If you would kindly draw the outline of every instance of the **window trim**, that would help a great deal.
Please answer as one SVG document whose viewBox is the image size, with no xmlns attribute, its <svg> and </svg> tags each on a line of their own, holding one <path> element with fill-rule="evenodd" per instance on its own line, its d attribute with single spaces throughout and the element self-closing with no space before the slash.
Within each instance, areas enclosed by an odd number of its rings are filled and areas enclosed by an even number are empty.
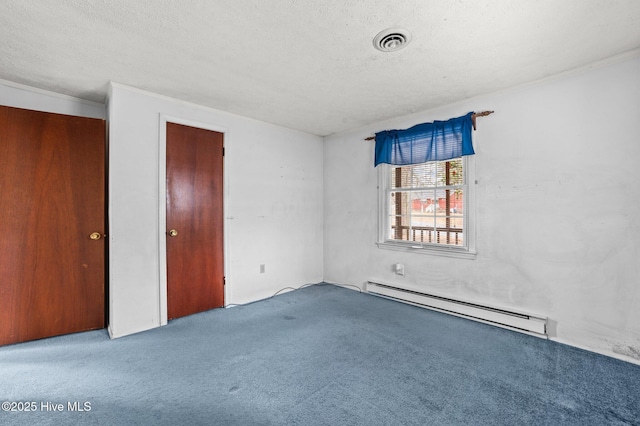
<svg viewBox="0 0 640 426">
<path fill-rule="evenodd" d="M 388 164 L 379 164 L 378 169 L 378 232 L 377 247 L 382 249 L 415 253 L 469 259 L 475 259 L 477 254 L 476 249 L 476 188 L 477 182 L 476 177 L 476 166 L 475 156 L 464 156 L 463 158 L 465 170 L 466 186 L 466 193 L 464 215 L 466 247 L 460 247 L 441 244 L 423 244 L 407 241 L 401 241 L 388 239 L 386 234 L 389 217 L 388 212 L 388 193 L 390 189 L 390 171 L 393 166 Z"/>
</svg>

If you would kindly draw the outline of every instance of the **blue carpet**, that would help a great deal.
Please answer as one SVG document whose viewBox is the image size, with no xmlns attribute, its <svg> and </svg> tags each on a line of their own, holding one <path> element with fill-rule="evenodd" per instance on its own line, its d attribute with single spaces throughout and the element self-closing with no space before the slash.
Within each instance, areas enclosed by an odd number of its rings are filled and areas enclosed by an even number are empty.
<svg viewBox="0 0 640 426">
<path fill-rule="evenodd" d="M 263 425 L 640 425 L 640 366 L 541 339 L 329 285 L 316 285 L 244 306 L 211 311 L 172 321 L 165 327 L 111 341 L 104 330 L 69 335 L 0 348 L 0 401 L 16 402 L 13 408 L 35 407 L 35 411 L 0 411 L 0 424 L 167 425 L 182 424 Z"/>
</svg>

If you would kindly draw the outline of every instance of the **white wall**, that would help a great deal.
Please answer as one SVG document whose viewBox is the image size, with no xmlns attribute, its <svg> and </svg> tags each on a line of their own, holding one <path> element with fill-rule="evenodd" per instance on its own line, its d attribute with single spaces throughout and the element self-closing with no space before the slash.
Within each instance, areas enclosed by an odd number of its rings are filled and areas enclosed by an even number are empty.
<svg viewBox="0 0 640 426">
<path fill-rule="evenodd" d="M 159 233 L 159 217 L 164 209 L 164 197 L 159 195 L 161 142 L 160 119 L 164 115 L 213 127 L 225 132 L 225 246 L 226 304 L 241 304 L 268 297 L 287 286 L 294 287 L 322 281 L 323 253 L 323 183 L 322 138 L 137 90 L 115 83 L 111 88 L 108 107 L 110 142 L 109 186 L 110 256 L 110 334 L 117 337 L 158 326 L 162 323 L 161 292 L 163 244 L 164 234 Z M 259 264 L 266 264 L 266 273 L 260 274 Z"/>
<path fill-rule="evenodd" d="M 371 278 L 438 294 L 548 315 L 552 339 L 636 362 L 640 359 L 640 224 L 638 217 L 640 203 L 640 138 L 637 127 L 640 122 L 640 58 L 635 54 L 601 65 L 523 87 L 408 116 L 326 138 L 324 151 L 325 213 L 325 281 L 361 285 Z M 486 109 L 495 110 L 495 114 L 478 119 L 478 131 L 474 133 L 477 167 L 477 259 L 469 260 L 383 250 L 376 247 L 377 215 L 377 173 L 373 166 L 373 143 L 362 139 L 386 128 L 405 128 L 418 123 L 448 118 Z M 407 274 L 403 277 L 393 274 L 391 264 L 404 262 Z"/>
</svg>

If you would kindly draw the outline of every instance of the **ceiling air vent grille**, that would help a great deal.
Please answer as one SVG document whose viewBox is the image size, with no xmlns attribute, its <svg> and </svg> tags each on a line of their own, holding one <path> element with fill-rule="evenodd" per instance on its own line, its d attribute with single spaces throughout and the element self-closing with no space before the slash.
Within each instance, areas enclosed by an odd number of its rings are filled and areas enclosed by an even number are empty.
<svg viewBox="0 0 640 426">
<path fill-rule="evenodd" d="M 374 38 L 373 43 L 374 47 L 379 50 L 385 52 L 391 52 L 399 50 L 408 44 L 411 40 L 411 33 L 407 30 L 396 28 L 388 29 L 381 32 Z"/>
</svg>

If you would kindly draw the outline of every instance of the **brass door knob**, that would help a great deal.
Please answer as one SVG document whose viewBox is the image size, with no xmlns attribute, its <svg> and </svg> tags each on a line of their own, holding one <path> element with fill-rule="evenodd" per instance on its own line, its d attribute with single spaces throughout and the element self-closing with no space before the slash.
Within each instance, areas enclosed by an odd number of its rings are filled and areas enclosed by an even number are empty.
<svg viewBox="0 0 640 426">
<path fill-rule="evenodd" d="M 178 234 L 177 230 L 173 229 L 169 231 L 168 234 L 170 237 L 174 237 L 178 235 Z"/>
<path fill-rule="evenodd" d="M 102 238 L 102 234 L 98 232 L 94 232 L 90 234 L 89 237 L 92 240 L 100 240 Z"/>
</svg>

